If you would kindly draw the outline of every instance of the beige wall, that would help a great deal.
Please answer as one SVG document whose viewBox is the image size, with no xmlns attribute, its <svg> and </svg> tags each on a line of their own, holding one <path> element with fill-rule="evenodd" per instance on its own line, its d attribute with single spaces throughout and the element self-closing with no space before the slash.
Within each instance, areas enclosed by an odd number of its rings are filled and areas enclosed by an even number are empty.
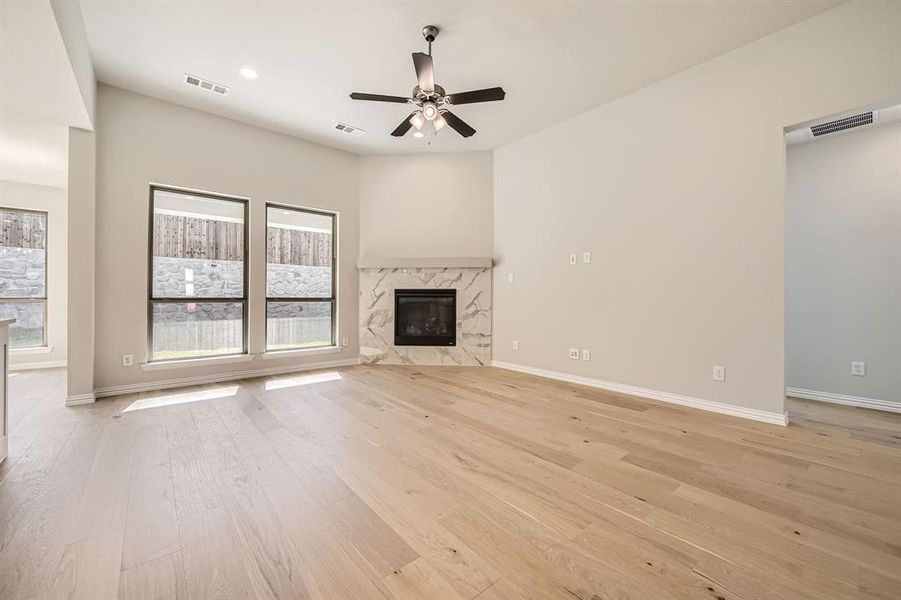
<svg viewBox="0 0 901 600">
<path fill-rule="evenodd" d="M 96 209 L 96 133 L 74 128 L 69 128 L 67 208 L 69 231 L 67 245 L 70 260 L 68 275 L 67 330 L 67 402 L 90 402 L 94 396 L 95 335 Z"/>
<path fill-rule="evenodd" d="M 82 98 L 83 103 L 91 124 L 95 123 L 96 115 L 96 96 L 97 84 L 93 67 L 90 51 L 79 2 L 70 0 L 50 0 L 55 20 L 64 44 L 70 65 Z"/>
<path fill-rule="evenodd" d="M 446 257 L 491 256 L 493 243 L 492 233 L 493 185 L 491 152 L 386 156 L 362 156 L 360 166 L 361 256 L 394 257 Z"/>
<path fill-rule="evenodd" d="M 66 317 L 67 295 L 67 224 L 66 189 L 55 187 L 5 181 L 0 181 L 0 207 L 45 211 L 48 215 L 47 271 L 47 348 L 14 350 L 10 352 L 10 367 L 33 365 L 58 366 L 65 365 L 67 349 L 67 321 Z"/>
<path fill-rule="evenodd" d="M 358 161 L 357 156 L 104 85 L 99 87 L 97 133 L 97 266 L 96 385 L 97 389 L 123 385 L 352 358 L 357 357 L 357 274 L 355 269 L 359 235 L 357 188 Z M 148 216 L 149 182 L 251 197 L 250 230 L 249 351 L 255 353 L 263 352 L 265 316 L 265 201 L 334 210 L 340 213 L 339 250 L 339 337 L 348 337 L 348 347 L 336 354 L 254 361 L 245 363 L 145 372 L 137 363 L 146 361 Z M 122 353 L 134 353 L 135 367 L 121 367 Z"/>
<path fill-rule="evenodd" d="M 786 234 L 786 375 L 788 387 L 893 402 L 901 407 L 901 121 L 788 147 L 787 155 Z M 866 377 L 851 376 L 850 361 L 866 361 Z"/>
<path fill-rule="evenodd" d="M 494 241 L 499 268 L 495 269 L 494 359 L 776 413 L 784 409 L 784 126 L 872 103 L 886 105 L 901 98 L 901 2 L 851 2 L 495 151 Z M 591 362 L 567 360 L 567 347 L 591 348 Z M 592 263 L 569 266 L 568 254 L 592 251 Z M 712 382 L 712 365 L 726 366 L 726 382 Z M 505 280 L 511 271 L 517 275 L 512 285 Z M 512 340 L 520 341 L 520 351 L 512 351 Z"/>
</svg>

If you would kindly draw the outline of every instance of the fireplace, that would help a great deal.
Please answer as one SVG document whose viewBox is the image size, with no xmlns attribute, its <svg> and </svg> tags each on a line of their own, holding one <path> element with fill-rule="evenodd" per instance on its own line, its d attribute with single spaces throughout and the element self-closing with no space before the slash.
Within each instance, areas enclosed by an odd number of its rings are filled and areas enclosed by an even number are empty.
<svg viewBox="0 0 901 600">
<path fill-rule="evenodd" d="M 457 291 L 453 289 L 395 289 L 395 346 L 456 346 L 456 299 Z"/>
</svg>

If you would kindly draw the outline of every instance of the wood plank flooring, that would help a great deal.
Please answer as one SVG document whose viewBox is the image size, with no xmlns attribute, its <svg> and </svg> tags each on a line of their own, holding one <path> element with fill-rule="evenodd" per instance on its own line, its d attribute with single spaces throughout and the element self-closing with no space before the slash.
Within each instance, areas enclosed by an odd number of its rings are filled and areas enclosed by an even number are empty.
<svg viewBox="0 0 901 600">
<path fill-rule="evenodd" d="M 674 599 L 901 599 L 901 416 L 790 400 L 796 424 L 782 428 L 489 368 L 361 366 L 120 397 L 70 409 L 63 406 L 65 371 L 22 372 L 11 378 L 11 457 L 0 469 L 0 600 L 50 599 L 581 600 Z"/>
</svg>

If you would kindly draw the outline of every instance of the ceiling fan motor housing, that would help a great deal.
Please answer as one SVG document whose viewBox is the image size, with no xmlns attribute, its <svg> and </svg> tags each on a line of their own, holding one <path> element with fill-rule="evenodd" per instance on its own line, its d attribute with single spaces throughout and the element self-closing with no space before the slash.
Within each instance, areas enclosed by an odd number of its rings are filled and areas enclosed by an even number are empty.
<svg viewBox="0 0 901 600">
<path fill-rule="evenodd" d="M 422 33 L 425 40 L 430 43 L 434 41 L 438 35 L 439 31 L 438 27 L 432 25 L 428 25 L 423 28 Z"/>
</svg>

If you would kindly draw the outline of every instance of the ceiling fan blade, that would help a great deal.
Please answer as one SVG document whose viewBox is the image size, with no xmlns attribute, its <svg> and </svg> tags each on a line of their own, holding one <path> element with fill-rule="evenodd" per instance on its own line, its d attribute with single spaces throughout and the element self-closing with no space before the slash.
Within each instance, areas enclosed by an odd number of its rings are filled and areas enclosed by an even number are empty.
<svg viewBox="0 0 901 600">
<path fill-rule="evenodd" d="M 412 54 L 415 69 L 419 87 L 422 91 L 430 93 L 434 91 L 434 77 L 432 56 L 421 52 Z"/>
<path fill-rule="evenodd" d="M 453 113 L 449 111 L 445 111 L 441 113 L 447 123 L 447 124 L 465 138 L 470 137 L 476 133 L 476 130 L 463 121 Z"/>
<path fill-rule="evenodd" d="M 403 103 L 407 103 L 410 98 L 403 97 L 373 94 L 355 92 L 350 94 L 350 98 L 357 100 L 376 101 L 380 102 Z"/>
<path fill-rule="evenodd" d="M 416 113 L 414 112 L 409 115 L 405 119 L 391 134 L 392 136 L 397 137 L 401 137 L 405 135 L 413 126 L 410 120 Z"/>
<path fill-rule="evenodd" d="M 447 99 L 450 104 L 456 105 L 504 100 L 505 96 L 505 91 L 500 87 L 496 87 L 485 89 L 447 95 Z"/>
</svg>

